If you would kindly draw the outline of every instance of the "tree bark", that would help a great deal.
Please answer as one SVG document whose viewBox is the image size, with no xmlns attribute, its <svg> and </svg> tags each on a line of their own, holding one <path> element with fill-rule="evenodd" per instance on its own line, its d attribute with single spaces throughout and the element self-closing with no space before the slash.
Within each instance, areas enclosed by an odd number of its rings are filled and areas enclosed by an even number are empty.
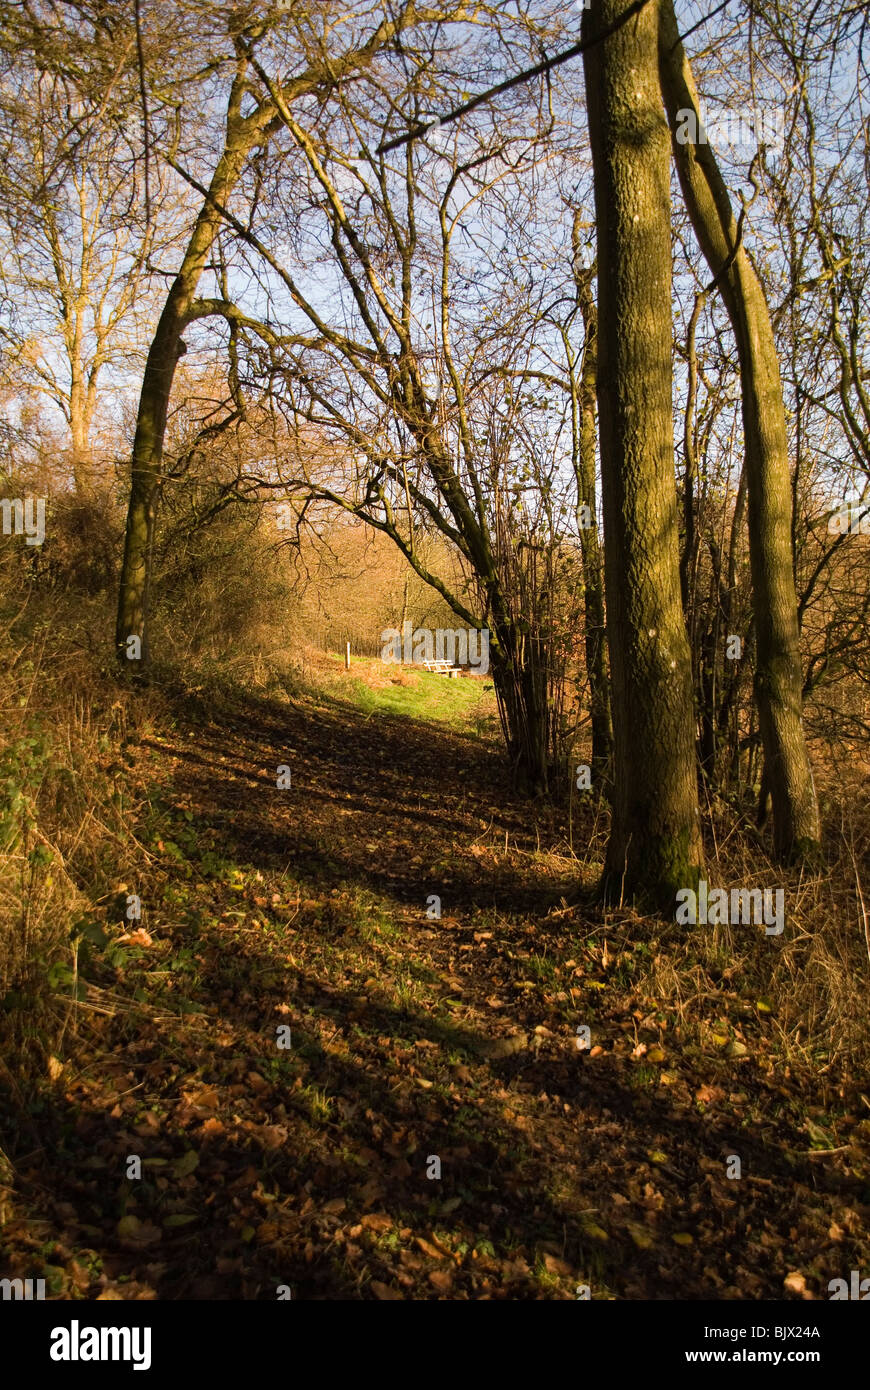
<svg viewBox="0 0 870 1390">
<path fill-rule="evenodd" d="M 802 682 L 792 540 L 793 507 L 787 433 L 779 365 L 769 310 L 761 283 L 739 233 L 724 180 L 710 145 L 677 140 L 678 111 L 693 111 L 698 135 L 701 129 L 697 92 L 679 34 L 671 0 L 661 0 L 659 51 L 662 91 L 674 135 L 673 148 L 685 201 L 701 249 L 719 286 L 735 333 L 741 372 L 743 421 L 748 499 L 748 526 L 755 613 L 756 648 L 755 693 L 773 807 L 775 853 L 785 861 L 815 854 L 820 835 L 818 806 L 802 722 Z"/>
<path fill-rule="evenodd" d="M 581 513 L 579 526 L 584 582 L 584 639 L 586 666 L 590 689 L 590 708 L 592 739 L 592 774 L 594 787 L 602 787 L 609 781 L 612 752 L 612 730 L 606 656 L 604 582 L 602 558 L 597 526 L 596 469 L 597 420 L 596 411 L 598 349 L 598 317 L 591 286 L 593 271 L 585 271 L 580 264 L 579 217 L 577 212 L 572 230 L 575 287 L 585 331 L 578 395 L 579 427 L 575 462 L 579 503 L 589 508 L 591 525 L 584 525 L 585 518 Z"/>
<path fill-rule="evenodd" d="M 703 859 L 698 808 L 692 706 L 692 673 L 680 591 L 672 400 L 671 259 L 669 134 L 662 107 L 657 64 L 658 0 L 653 0 L 584 58 L 596 200 L 599 320 L 597 389 L 601 446 L 607 624 L 614 733 L 613 818 L 602 886 L 607 897 L 645 896 L 673 909 L 676 890 L 696 885 Z M 605 0 L 583 15 L 585 36 L 617 20 L 625 0 Z"/>
<path fill-rule="evenodd" d="M 551 736 L 547 673 L 548 665 L 548 648 L 546 635 L 519 632 L 513 622 L 498 628 L 494 622 L 498 639 L 492 670 L 514 787 L 523 794 L 532 797 L 544 797 L 550 792 L 551 755 Z"/>
<path fill-rule="evenodd" d="M 141 391 L 133 449 L 131 485 L 120 585 L 116 630 L 116 647 L 119 660 L 126 666 L 129 661 L 129 638 L 139 638 L 139 656 L 133 658 L 142 670 L 149 665 L 148 598 L 157 507 L 162 475 L 162 462 L 169 400 L 176 367 L 186 348 L 182 337 L 200 280 L 222 221 L 220 207 L 225 206 L 252 150 L 262 139 L 275 110 L 266 105 L 247 118 L 240 114 L 245 85 L 241 72 L 233 84 L 228 105 L 225 146 L 210 183 L 209 195 L 200 210 L 180 268 L 167 297 L 147 359 Z"/>
</svg>

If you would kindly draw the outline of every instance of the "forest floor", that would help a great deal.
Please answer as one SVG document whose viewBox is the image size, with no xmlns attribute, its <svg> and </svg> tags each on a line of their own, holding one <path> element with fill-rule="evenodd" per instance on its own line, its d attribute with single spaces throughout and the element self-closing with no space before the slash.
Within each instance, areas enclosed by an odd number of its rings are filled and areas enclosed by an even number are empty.
<svg viewBox="0 0 870 1390">
<path fill-rule="evenodd" d="M 217 710 L 180 698 L 162 729 L 130 741 L 128 774 L 144 791 L 138 882 L 119 885 L 116 907 L 84 936 L 69 1054 L 52 1060 L 50 1078 L 2 1119 L 7 1165 L 3 1275 L 45 1276 L 59 1298 L 293 1299 L 574 1299 L 584 1284 L 597 1299 L 828 1299 L 828 1280 L 870 1270 L 870 1099 L 831 1068 L 815 1071 L 784 1061 L 776 1046 L 775 1014 L 740 973 L 725 969 L 679 1007 L 660 989 L 673 922 L 583 906 L 577 892 L 593 865 L 572 858 L 562 813 L 531 808 L 508 791 L 497 744 L 467 722 L 404 716 L 338 699 L 298 696 L 287 701 L 241 697 Z M 471 683 L 431 679 L 438 698 L 467 701 Z M 593 808 L 574 806 L 573 840 L 594 837 Z M 123 922 L 127 891 L 142 896 L 142 920 Z M 279 766 L 291 768 L 291 787 L 276 786 Z M 431 894 L 440 897 L 441 918 L 426 915 Z"/>
</svg>

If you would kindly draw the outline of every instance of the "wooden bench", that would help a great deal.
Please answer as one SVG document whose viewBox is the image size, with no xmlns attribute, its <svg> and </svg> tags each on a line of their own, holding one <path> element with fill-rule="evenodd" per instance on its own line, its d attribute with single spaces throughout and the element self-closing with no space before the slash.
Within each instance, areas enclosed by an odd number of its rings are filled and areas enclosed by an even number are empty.
<svg viewBox="0 0 870 1390">
<path fill-rule="evenodd" d="M 450 678 L 458 678 L 461 674 L 461 668 L 455 666 L 445 659 L 429 661 L 425 660 L 421 663 L 426 670 L 430 672 L 447 676 Z"/>
</svg>

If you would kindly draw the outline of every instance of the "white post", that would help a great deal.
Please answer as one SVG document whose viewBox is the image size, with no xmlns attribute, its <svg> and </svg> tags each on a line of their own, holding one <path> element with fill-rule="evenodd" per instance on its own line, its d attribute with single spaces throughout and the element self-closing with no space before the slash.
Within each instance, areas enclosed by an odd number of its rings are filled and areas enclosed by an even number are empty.
<svg viewBox="0 0 870 1390">
<path fill-rule="evenodd" d="M 349 641 L 346 642 L 345 657 L 345 668 L 348 672 L 350 669 L 350 661 L 351 645 Z"/>
</svg>

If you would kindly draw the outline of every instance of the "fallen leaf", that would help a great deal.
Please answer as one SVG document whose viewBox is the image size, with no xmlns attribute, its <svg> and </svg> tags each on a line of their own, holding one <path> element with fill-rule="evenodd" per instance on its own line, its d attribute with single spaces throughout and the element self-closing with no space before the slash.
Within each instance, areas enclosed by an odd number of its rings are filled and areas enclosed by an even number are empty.
<svg viewBox="0 0 870 1390">
<path fill-rule="evenodd" d="M 416 1237 L 415 1242 L 419 1249 L 430 1258 L 438 1260 L 442 1260 L 446 1257 L 443 1251 L 422 1237 Z"/>
<path fill-rule="evenodd" d="M 148 1222 L 143 1222 L 133 1215 L 128 1215 L 121 1218 L 117 1224 L 117 1232 L 121 1245 L 128 1249 L 137 1250 L 145 1248 L 160 1241 L 162 1233 L 159 1228 Z"/>
<path fill-rule="evenodd" d="M 197 1167 L 199 1162 L 199 1157 L 195 1150 L 190 1149 L 175 1162 L 172 1167 L 173 1176 L 177 1179 L 183 1178 L 193 1173 Z"/>
<path fill-rule="evenodd" d="M 397 1290 L 380 1281 L 372 1280 L 370 1287 L 378 1300 L 389 1301 L 403 1300 L 403 1295 Z"/>
<path fill-rule="evenodd" d="M 191 1107 L 205 1109 L 216 1109 L 219 1104 L 219 1097 L 217 1089 L 213 1087 L 204 1087 L 197 1092 L 183 1097 Z"/>
<path fill-rule="evenodd" d="M 583 1234 L 587 1235 L 593 1239 L 601 1242 L 605 1242 L 609 1240 L 609 1235 L 601 1226 L 594 1222 L 588 1222 L 584 1221 L 582 1227 Z"/>
<path fill-rule="evenodd" d="M 282 1147 L 288 1138 L 288 1131 L 285 1125 L 264 1125 L 254 1127 L 256 1135 L 266 1150 L 273 1151 Z"/>
<path fill-rule="evenodd" d="M 654 1237 L 648 1229 L 639 1223 L 629 1222 L 627 1225 L 627 1229 L 632 1240 L 639 1249 L 651 1249 L 655 1242 Z"/>
<path fill-rule="evenodd" d="M 369 1229 L 377 1231 L 384 1231 L 390 1229 L 393 1225 L 393 1219 L 385 1213 L 369 1213 L 362 1218 L 361 1225 Z"/>
<path fill-rule="evenodd" d="M 783 1282 L 784 1288 L 790 1292 L 798 1294 L 803 1294 L 806 1290 L 806 1281 L 804 1276 L 798 1272 L 790 1272 L 786 1276 Z"/>
</svg>

